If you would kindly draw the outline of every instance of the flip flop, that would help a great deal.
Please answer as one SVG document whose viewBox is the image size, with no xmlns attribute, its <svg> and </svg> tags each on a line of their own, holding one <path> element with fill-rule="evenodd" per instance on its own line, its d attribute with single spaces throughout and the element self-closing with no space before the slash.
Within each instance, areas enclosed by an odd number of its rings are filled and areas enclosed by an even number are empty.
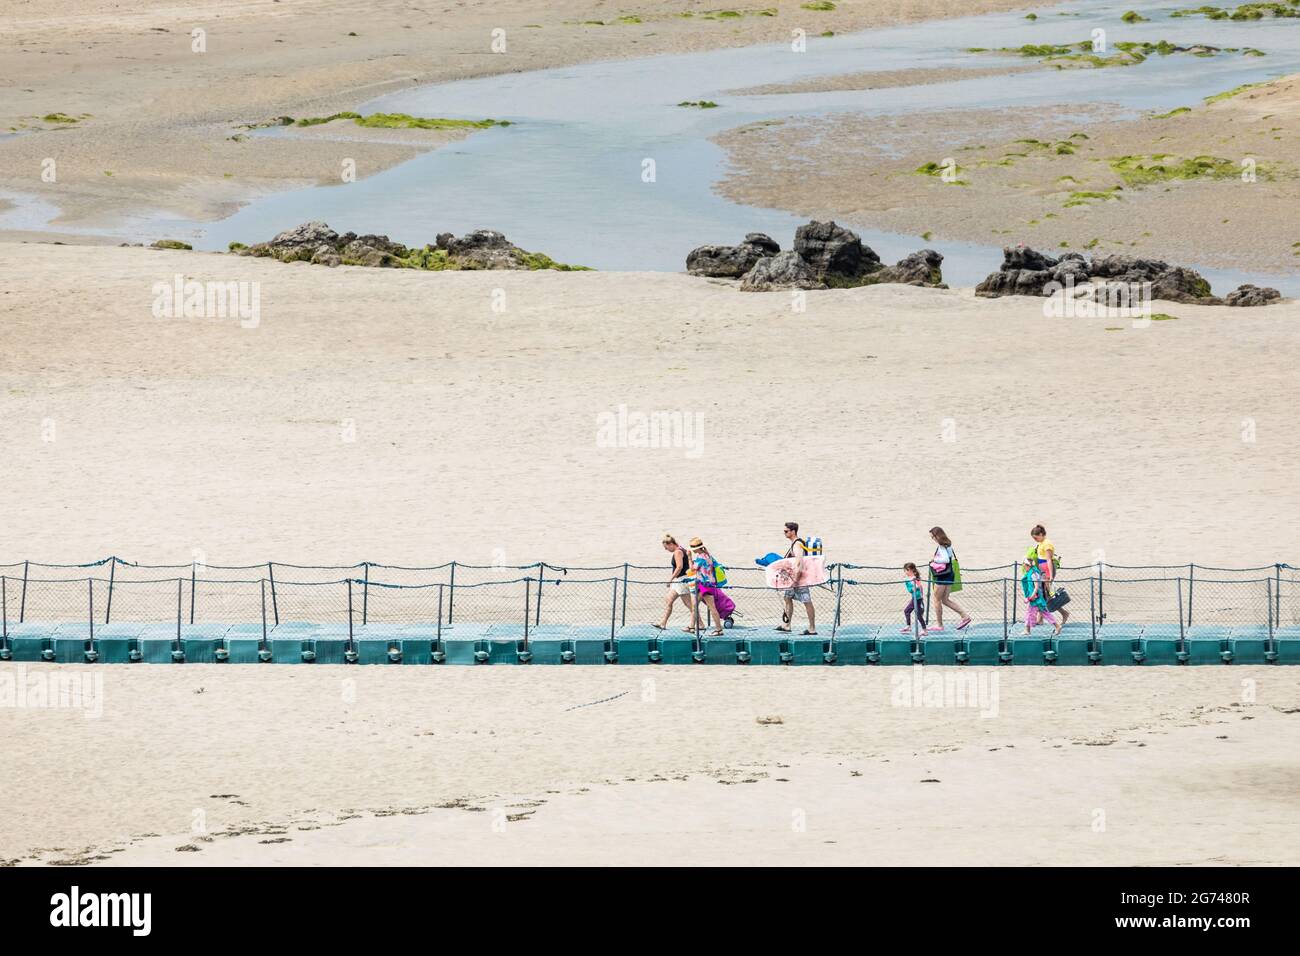
<svg viewBox="0 0 1300 956">
<path fill-rule="evenodd" d="M 724 636 L 724 630 L 716 630 L 708 632 L 708 636 Z"/>
<path fill-rule="evenodd" d="M 971 624 L 971 618 L 965 618 L 957 625 L 956 629 L 961 630 L 965 628 Z"/>
<path fill-rule="evenodd" d="M 779 632 L 788 633 L 791 631 L 791 628 L 787 626 L 778 626 L 774 629 Z"/>
<path fill-rule="evenodd" d="M 656 624 L 651 624 L 650 626 L 655 629 L 659 631 L 666 631 L 667 627 Z"/>
<path fill-rule="evenodd" d="M 818 636 L 816 631 L 803 630 L 802 635 L 804 636 Z"/>
</svg>

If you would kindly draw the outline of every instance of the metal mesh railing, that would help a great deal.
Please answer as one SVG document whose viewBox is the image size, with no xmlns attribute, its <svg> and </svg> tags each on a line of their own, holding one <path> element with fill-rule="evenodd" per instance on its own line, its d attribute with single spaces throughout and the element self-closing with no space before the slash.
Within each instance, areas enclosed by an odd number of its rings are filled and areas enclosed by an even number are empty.
<svg viewBox="0 0 1300 956">
<path fill-rule="evenodd" d="M 343 567 L 312 567 L 275 563 L 243 567 L 134 565 L 112 558 L 73 568 L 28 562 L 0 565 L 0 602 L 4 629 L 19 623 L 128 623 L 209 624 L 310 622 L 320 624 L 413 624 L 452 627 L 463 624 L 610 626 L 651 623 L 661 619 L 667 593 L 666 568 L 626 564 L 600 568 L 569 568 L 543 563 L 522 566 L 445 564 L 421 568 L 362 563 Z M 1062 568 L 1053 585 L 1070 591 L 1072 622 L 1223 626 L 1300 627 L 1300 570 L 1282 564 L 1253 569 L 1211 569 L 1191 564 L 1169 568 Z M 897 569 L 830 564 L 830 581 L 811 590 L 819 631 L 842 625 L 901 623 L 908 598 Z M 962 588 L 951 599 L 978 622 L 1001 622 L 1008 628 L 1023 620 L 1024 600 L 1014 567 L 963 569 Z M 730 568 L 727 592 L 736 605 L 734 624 L 757 626 L 779 623 L 782 610 L 781 594 L 765 586 L 762 568 Z M 926 600 L 928 621 L 937 620 L 933 594 Z M 804 624 L 803 611 L 796 607 L 795 624 Z M 945 623 L 958 615 L 945 607 Z"/>
</svg>

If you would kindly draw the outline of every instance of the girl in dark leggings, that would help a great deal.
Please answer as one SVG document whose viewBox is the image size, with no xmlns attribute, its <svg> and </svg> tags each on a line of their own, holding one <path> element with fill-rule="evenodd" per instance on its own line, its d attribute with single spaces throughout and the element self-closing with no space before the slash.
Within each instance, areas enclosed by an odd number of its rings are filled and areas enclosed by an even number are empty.
<svg viewBox="0 0 1300 956">
<path fill-rule="evenodd" d="M 916 613 L 920 628 L 919 632 L 921 636 L 926 636 L 926 622 L 924 598 L 924 586 L 917 567 L 914 563 L 909 562 L 904 564 L 903 569 L 905 573 L 905 583 L 910 599 L 904 610 L 905 621 L 907 625 L 900 633 L 909 634 L 912 630 L 912 612 Z"/>
</svg>

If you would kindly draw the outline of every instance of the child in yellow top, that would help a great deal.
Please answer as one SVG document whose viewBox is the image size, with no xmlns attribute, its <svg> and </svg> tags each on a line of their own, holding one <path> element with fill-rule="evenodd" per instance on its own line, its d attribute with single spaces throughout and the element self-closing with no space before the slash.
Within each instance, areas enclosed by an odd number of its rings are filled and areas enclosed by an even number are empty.
<svg viewBox="0 0 1300 956">
<path fill-rule="evenodd" d="M 1046 595 L 1050 596 L 1055 575 L 1055 570 L 1058 557 L 1055 547 L 1046 534 L 1045 527 L 1041 524 L 1034 526 L 1030 533 L 1036 546 L 1029 551 L 1036 554 L 1038 567 L 1043 576 L 1043 587 Z M 1062 625 L 1068 621 L 1069 614 L 1064 607 L 1059 609 Z"/>
</svg>

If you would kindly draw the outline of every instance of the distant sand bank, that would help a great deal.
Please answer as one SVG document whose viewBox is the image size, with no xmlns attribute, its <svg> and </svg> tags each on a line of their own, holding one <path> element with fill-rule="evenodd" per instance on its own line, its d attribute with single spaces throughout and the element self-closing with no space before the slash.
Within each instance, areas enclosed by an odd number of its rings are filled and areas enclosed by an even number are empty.
<svg viewBox="0 0 1300 956">
<path fill-rule="evenodd" d="M 951 239 L 1003 245 L 1021 243 L 1051 251 L 1118 252 L 1255 272 L 1293 273 L 1300 265 L 1300 231 L 1280 210 L 1300 208 L 1300 169 L 1294 160 L 1300 141 L 1300 77 L 1288 77 L 1209 105 L 1194 104 L 1174 115 L 1122 122 L 1112 120 L 1115 110 L 1103 103 L 1070 102 L 1054 110 L 950 110 L 895 117 L 837 114 L 831 119 L 800 118 L 742 126 L 716 138 L 728 150 L 733 166 L 718 190 L 731 200 L 878 229 Z M 1164 156 L 1171 165 L 1203 155 L 1223 162 L 1226 174 L 1202 179 L 1132 182 L 1110 164 L 1122 158 L 1151 168 Z M 960 185 L 916 173 L 924 163 L 942 164 L 947 157 L 956 161 Z M 1244 158 L 1254 159 L 1258 172 L 1254 182 L 1241 180 Z M 814 163 L 816 176 L 801 175 Z"/>
<path fill-rule="evenodd" d="M 0 39 L 0 75 L 15 78 L 0 106 L 0 127 L 42 130 L 0 141 L 0 187 L 38 195 L 61 209 L 54 227 L 112 225 L 133 214 L 163 210 L 186 218 L 221 219 L 253 195 L 304 185 L 338 183 L 340 159 L 350 158 L 361 179 L 458 137 L 443 134 L 350 138 L 345 151 L 326 137 L 237 139 L 240 124 L 263 122 L 277 116 L 322 117 L 409 86 L 600 60 L 788 41 L 791 29 L 846 32 L 877 25 L 1019 8 L 1025 0 L 841 0 L 833 11 L 808 11 L 792 0 L 765 4 L 779 15 L 708 18 L 717 7 L 701 0 L 647 0 L 636 5 L 636 23 L 602 0 L 553 0 L 463 5 L 453 11 L 422 11 L 401 0 L 377 0 L 364 6 L 270 1 L 230 4 L 160 0 L 53 0 L 35 7 L 17 0 L 0 0 L 6 35 Z M 57 159 L 57 183 L 42 180 L 42 161 Z M 193 53 L 191 31 L 204 30 L 208 53 Z M 43 123 L 40 118 L 55 113 L 84 118 L 73 124 Z M 506 52 L 492 52 L 493 30 L 505 30 Z"/>
</svg>

